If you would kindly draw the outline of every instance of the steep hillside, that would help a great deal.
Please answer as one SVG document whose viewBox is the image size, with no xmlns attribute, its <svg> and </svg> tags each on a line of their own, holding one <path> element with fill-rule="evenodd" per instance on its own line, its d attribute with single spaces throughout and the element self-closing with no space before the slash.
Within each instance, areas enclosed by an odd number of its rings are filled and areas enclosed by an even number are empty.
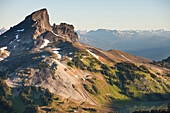
<svg viewBox="0 0 170 113">
<path fill-rule="evenodd" d="M 134 101 L 138 102 L 147 101 L 158 101 L 169 100 L 170 85 L 169 78 L 166 74 L 169 69 L 156 66 L 151 64 L 152 60 L 140 57 L 134 56 L 124 52 L 116 50 L 105 51 L 79 42 L 77 33 L 74 30 L 74 26 L 63 23 L 59 25 L 54 24 L 51 26 L 49 22 L 49 17 L 46 9 L 42 9 L 37 11 L 26 17 L 24 21 L 15 26 L 0 36 L 0 59 L 1 57 L 0 66 L 0 91 L 1 89 L 0 98 L 1 103 L 0 106 L 0 110 L 4 112 L 10 112 L 14 111 L 18 113 L 26 112 L 34 112 L 38 111 L 45 112 L 51 111 L 56 112 L 108 112 L 120 110 L 121 106 L 117 102 Z"/>
<path fill-rule="evenodd" d="M 155 62 L 155 60 L 152 64 L 156 65 L 160 67 L 165 67 L 170 69 L 170 57 L 168 57 L 168 58 L 161 61 Z"/>
</svg>

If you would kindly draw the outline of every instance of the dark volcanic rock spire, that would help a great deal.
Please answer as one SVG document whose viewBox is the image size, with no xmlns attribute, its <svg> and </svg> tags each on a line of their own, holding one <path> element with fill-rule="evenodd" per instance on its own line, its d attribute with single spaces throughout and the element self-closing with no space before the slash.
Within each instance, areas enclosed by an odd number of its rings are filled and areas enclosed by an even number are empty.
<svg viewBox="0 0 170 113">
<path fill-rule="evenodd" d="M 50 37 L 57 38 L 55 37 L 62 38 L 66 38 L 66 40 L 75 43 L 79 43 L 77 34 L 74 30 L 74 26 L 68 24 L 62 23 L 59 25 L 57 25 L 51 26 L 49 22 L 49 16 L 47 10 L 48 9 L 41 9 L 37 11 L 36 11 L 29 15 L 21 22 L 15 26 L 10 28 L 7 32 L 1 35 L 0 36 L 0 47 L 4 47 L 7 46 L 9 51 L 11 51 L 11 55 L 15 55 L 30 51 L 34 51 L 38 50 L 40 46 L 44 43 L 44 39 L 47 39 L 51 41 L 50 38 Z M 47 34 L 51 34 L 51 35 L 47 37 Z"/>
<path fill-rule="evenodd" d="M 64 23 L 61 23 L 60 25 L 53 24 L 52 28 L 54 32 L 55 33 L 61 36 L 66 37 L 67 40 L 73 42 L 74 43 L 78 43 L 79 42 L 78 39 L 78 34 L 75 32 L 74 27 L 75 26 Z"/>
<path fill-rule="evenodd" d="M 34 12 L 30 15 L 25 18 L 25 20 L 31 20 L 36 21 L 39 25 L 45 29 L 49 30 L 50 32 L 52 30 L 51 26 L 49 22 L 49 17 L 48 13 L 46 9 L 42 9 Z"/>
</svg>

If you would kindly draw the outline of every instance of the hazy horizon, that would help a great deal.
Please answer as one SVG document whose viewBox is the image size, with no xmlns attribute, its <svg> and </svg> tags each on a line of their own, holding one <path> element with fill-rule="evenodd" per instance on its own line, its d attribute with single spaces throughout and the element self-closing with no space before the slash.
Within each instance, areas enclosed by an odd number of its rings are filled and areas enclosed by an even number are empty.
<svg viewBox="0 0 170 113">
<path fill-rule="evenodd" d="M 119 1 L 117 0 L 100 0 L 102 1 L 94 0 L 85 0 L 87 1 L 73 0 L 72 1 L 66 0 L 61 1 L 47 0 L 42 1 L 38 0 L 34 1 L 32 0 L 26 1 L 18 0 L 12 1 L 0 0 L 0 16 L 1 14 L 0 23 L 0 28 L 4 27 L 8 29 L 13 26 L 18 24 L 21 21 L 28 15 L 35 11 L 43 8 L 47 8 L 49 14 L 50 20 L 50 24 L 53 25 L 53 23 L 60 24 L 61 22 L 65 22 L 69 24 L 73 24 L 76 30 L 95 30 L 99 29 L 124 30 L 155 30 L 162 29 L 170 31 L 170 17 L 169 12 L 170 14 L 170 1 L 166 0 L 141 0 L 143 1 L 129 0 L 130 1 L 124 0 Z"/>
</svg>

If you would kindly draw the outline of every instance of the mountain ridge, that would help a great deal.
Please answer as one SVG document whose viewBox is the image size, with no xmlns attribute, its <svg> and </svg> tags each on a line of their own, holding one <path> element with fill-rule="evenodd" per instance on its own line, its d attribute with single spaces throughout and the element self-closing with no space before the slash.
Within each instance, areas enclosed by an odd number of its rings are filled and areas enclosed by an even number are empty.
<svg viewBox="0 0 170 113">
<path fill-rule="evenodd" d="M 162 29 L 158 30 L 115 30 L 101 29 L 97 29 L 99 30 L 83 31 L 77 31 L 79 35 L 79 38 L 80 42 L 83 42 L 98 48 L 101 48 L 105 50 L 114 49 L 120 50 L 134 55 L 143 57 L 158 61 L 169 56 L 168 53 L 170 54 L 169 52 L 161 48 L 166 48 L 168 49 L 169 48 L 170 36 L 169 38 L 170 31 L 166 31 Z M 156 47 L 157 48 L 162 50 L 156 51 Z M 161 54 L 159 54 L 160 51 L 163 53 Z M 155 57 L 153 56 L 158 55 Z"/>
<path fill-rule="evenodd" d="M 49 19 L 47 9 L 42 9 L 32 13 L 32 14 L 26 17 L 24 21 L 13 27 L 0 36 L 0 55 L 0 74 L 0 86 L 2 93 L 0 93 L 0 100 L 3 104 L 0 107 L 4 112 L 11 110 L 18 112 L 30 111 L 32 108 L 44 112 L 50 108 L 50 110 L 58 110 L 55 112 L 66 112 L 70 111 L 77 112 L 81 112 L 85 111 L 90 112 L 94 111 L 107 112 L 115 111 L 122 108 L 120 107 L 111 105 L 117 101 L 129 101 L 168 100 L 169 96 L 168 95 L 170 91 L 169 86 L 170 86 L 169 79 L 166 72 L 170 70 L 169 69 L 151 64 L 154 61 L 144 58 L 135 56 L 121 51 L 115 50 L 105 51 L 101 49 L 93 47 L 87 44 L 79 42 L 77 33 L 74 30 L 74 26 L 64 23 L 57 25 L 49 26 Z M 16 103 L 15 98 L 19 99 L 20 103 Z M 18 110 L 22 104 L 24 109 Z"/>
</svg>

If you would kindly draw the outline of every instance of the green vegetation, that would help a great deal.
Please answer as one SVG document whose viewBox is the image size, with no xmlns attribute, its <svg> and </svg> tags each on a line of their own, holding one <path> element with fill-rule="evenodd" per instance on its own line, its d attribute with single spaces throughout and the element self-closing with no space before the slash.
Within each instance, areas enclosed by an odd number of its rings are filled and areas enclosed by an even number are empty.
<svg viewBox="0 0 170 113">
<path fill-rule="evenodd" d="M 9 100 L 9 96 L 7 96 L 11 94 L 11 90 L 9 86 L 8 88 L 8 86 L 5 81 L 4 82 L 1 78 L 0 80 L 0 111 L 8 112 L 12 112 L 13 110 L 12 105 L 13 105 L 11 100 Z"/>
<path fill-rule="evenodd" d="M 91 112 L 96 112 L 98 111 L 94 108 L 82 108 L 83 110 Z"/>
<path fill-rule="evenodd" d="M 91 72 L 98 73 L 101 71 L 98 69 L 97 70 L 97 66 L 100 66 L 101 64 L 99 60 L 95 58 L 90 55 L 85 51 L 81 50 L 80 50 L 75 52 L 73 60 L 68 62 L 68 64 L 67 62 L 68 66 L 79 68 L 83 70 L 87 70 Z"/>
<path fill-rule="evenodd" d="M 134 113 L 169 113 L 170 111 L 170 110 L 166 109 L 163 109 L 159 110 L 153 110 L 149 111 L 141 110 L 133 112 Z"/>
<path fill-rule="evenodd" d="M 10 101 L 4 98 L 6 97 L 3 96 L 1 97 L 0 98 L 0 111 L 3 112 L 1 111 L 8 112 L 12 112 L 13 110 L 12 105 L 12 101 Z"/>
<path fill-rule="evenodd" d="M 155 61 L 152 63 L 151 64 L 161 67 L 164 67 L 170 69 L 170 62 L 162 61 L 155 62 Z"/>
<path fill-rule="evenodd" d="M 105 78 L 107 83 L 114 87 L 116 86 L 120 91 L 117 93 L 122 95 L 124 97 L 120 97 L 123 99 L 128 97 L 129 99 L 138 100 L 148 100 L 149 96 L 153 95 L 151 96 L 153 97 L 149 99 L 155 100 L 159 100 L 166 99 L 169 97 L 163 96 L 166 90 L 160 90 L 164 87 L 168 87 L 160 84 L 164 84 L 157 76 L 149 71 L 147 67 L 143 65 L 139 66 L 136 65 L 132 63 L 120 62 L 122 63 L 117 63 L 113 66 L 111 66 L 107 64 L 102 64 L 98 59 L 94 58 L 90 55 L 84 51 L 80 51 L 74 56 L 73 60 L 68 62 L 68 65 L 74 68 L 79 68 L 83 70 L 87 70 L 94 73 L 99 73 L 103 74 Z M 100 90 L 96 89 L 99 88 L 95 83 L 93 79 L 85 79 L 89 82 L 88 84 L 84 84 L 84 87 L 91 95 L 98 94 Z M 98 95 L 97 100 L 103 99 L 104 95 Z M 105 97 L 109 99 L 110 98 L 114 97 L 116 100 L 115 96 L 107 96 L 105 95 Z M 82 57 L 81 53 L 86 53 L 86 57 Z M 155 83 L 154 79 L 160 83 Z M 149 84 L 151 85 L 146 85 Z"/>
<path fill-rule="evenodd" d="M 32 104 L 28 104 L 25 111 L 23 112 L 26 113 L 39 113 L 38 110 L 38 105 Z"/>
<path fill-rule="evenodd" d="M 48 68 L 50 67 L 49 64 L 43 61 L 39 62 L 39 63 L 37 67 L 37 69 Z"/>
<path fill-rule="evenodd" d="M 42 106 L 43 105 L 47 106 L 52 104 L 53 103 L 53 99 L 54 95 L 50 92 L 49 92 L 48 88 L 47 90 L 44 89 L 43 91 L 41 87 L 38 88 L 33 86 L 25 87 L 19 87 L 11 90 L 3 80 L 0 80 L 0 110 L 3 112 L 10 112 L 14 111 L 18 113 L 30 113 L 31 110 L 34 113 L 38 112 L 38 106 Z M 13 94 L 13 95 L 17 95 L 13 98 L 12 99 L 12 93 L 15 91 L 16 94 Z M 19 95 L 16 93 L 19 92 Z"/>
<path fill-rule="evenodd" d="M 55 66 L 51 66 L 51 74 L 53 79 L 56 80 L 55 73 Z"/>
<path fill-rule="evenodd" d="M 95 85 L 92 85 L 92 89 L 94 90 L 96 94 L 99 94 L 100 93 L 98 89 Z"/>
<path fill-rule="evenodd" d="M 83 84 L 84 87 L 89 93 L 94 94 L 94 93 L 89 85 L 85 84 Z"/>
</svg>

